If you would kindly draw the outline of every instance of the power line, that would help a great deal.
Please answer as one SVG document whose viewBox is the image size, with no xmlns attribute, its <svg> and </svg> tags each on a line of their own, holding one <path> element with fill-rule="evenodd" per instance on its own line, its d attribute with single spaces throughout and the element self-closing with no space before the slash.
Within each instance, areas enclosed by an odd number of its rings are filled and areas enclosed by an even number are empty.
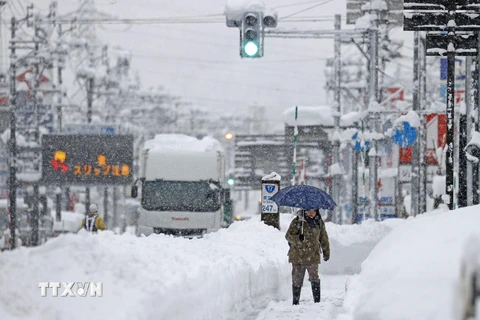
<svg viewBox="0 0 480 320">
<path fill-rule="evenodd" d="M 285 5 L 281 5 L 274 7 L 275 9 L 280 8 L 282 8 L 296 6 L 308 4 L 315 3 L 317 3 L 321 0 L 315 0 L 313 1 L 309 1 L 297 3 L 289 4 Z"/>
<path fill-rule="evenodd" d="M 321 3 L 310 7 L 294 13 L 284 17 L 280 18 L 280 20 L 282 20 L 298 14 L 308 11 L 312 9 L 328 3 L 334 1 L 332 0 L 327 0 Z"/>
</svg>

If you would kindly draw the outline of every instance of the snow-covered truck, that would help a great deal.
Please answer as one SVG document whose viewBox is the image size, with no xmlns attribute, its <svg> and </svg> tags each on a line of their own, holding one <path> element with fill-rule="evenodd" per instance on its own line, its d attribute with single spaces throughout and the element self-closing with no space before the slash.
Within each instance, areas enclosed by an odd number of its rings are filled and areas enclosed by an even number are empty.
<svg viewBox="0 0 480 320">
<path fill-rule="evenodd" d="M 141 208 L 138 222 L 137 235 L 144 234 L 160 233 L 188 237 L 200 237 L 207 233 L 216 231 L 232 223 L 232 214 L 227 205 L 231 205 L 229 188 L 225 188 L 226 182 L 225 154 L 221 145 L 218 141 L 210 137 L 206 137 L 202 139 L 178 134 L 157 134 L 154 139 L 146 141 L 141 154 L 140 174 L 137 180 L 141 182 Z M 136 197 L 138 192 L 136 184 L 132 188 L 132 197 Z M 224 212 L 230 212 L 227 216 Z"/>
</svg>

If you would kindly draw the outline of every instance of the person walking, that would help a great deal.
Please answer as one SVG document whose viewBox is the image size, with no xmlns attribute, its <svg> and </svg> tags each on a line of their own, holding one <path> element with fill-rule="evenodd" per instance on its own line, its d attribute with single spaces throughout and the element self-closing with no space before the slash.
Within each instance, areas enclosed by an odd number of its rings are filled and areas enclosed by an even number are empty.
<svg viewBox="0 0 480 320">
<path fill-rule="evenodd" d="M 91 204 L 89 207 L 89 213 L 83 220 L 82 225 L 80 229 L 84 228 L 88 231 L 93 232 L 97 232 L 97 230 L 105 230 L 105 226 L 104 221 L 98 214 L 98 209 L 96 204 Z"/>
<path fill-rule="evenodd" d="M 313 297 L 315 303 L 320 302 L 321 295 L 320 282 L 318 271 L 318 267 L 321 262 L 320 255 L 320 248 L 323 253 L 323 259 L 325 262 L 329 260 L 330 254 L 329 240 L 324 221 L 322 219 L 318 209 L 313 209 L 309 210 L 299 210 L 296 217 L 291 223 L 285 237 L 288 242 L 290 247 L 288 255 L 290 264 L 292 262 L 292 283 L 293 305 L 298 305 L 305 274 L 307 270 L 311 284 Z"/>
</svg>

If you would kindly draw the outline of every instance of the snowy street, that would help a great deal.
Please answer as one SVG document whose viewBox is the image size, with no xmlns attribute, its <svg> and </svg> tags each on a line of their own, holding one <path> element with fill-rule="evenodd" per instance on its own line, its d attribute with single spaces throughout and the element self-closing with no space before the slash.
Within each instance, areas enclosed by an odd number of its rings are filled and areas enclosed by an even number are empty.
<svg viewBox="0 0 480 320">
<path fill-rule="evenodd" d="M 302 289 L 302 294 L 299 306 L 292 306 L 291 299 L 277 302 L 270 302 L 267 307 L 258 314 L 255 320 L 277 320 L 300 319 L 310 319 L 314 318 L 323 319 L 336 319 L 343 309 L 343 302 L 345 294 L 345 283 L 349 277 L 342 275 L 325 275 L 321 276 L 322 290 L 322 298 L 321 303 L 317 304 L 313 303 L 311 288 L 310 283 L 306 280 Z"/>
<path fill-rule="evenodd" d="M 480 0 L 135 0 L 0 0 L 0 320 L 480 320 Z"/>
<path fill-rule="evenodd" d="M 359 242 L 370 243 L 377 241 L 392 229 L 381 224 L 369 223 L 359 226 L 339 226 L 327 223 L 331 239 L 332 260 L 320 266 L 322 285 L 322 303 L 313 305 L 311 288 L 306 276 L 300 306 L 291 306 L 291 267 L 287 259 L 288 246 L 284 234 L 291 219 L 290 214 L 282 214 L 281 219 L 282 231 L 264 225 L 256 215 L 247 221 L 235 222 L 230 228 L 206 235 L 204 239 L 191 240 L 160 235 L 138 238 L 131 235 L 115 235 L 109 231 L 96 235 L 85 233 L 64 235 L 51 240 L 44 246 L 32 249 L 22 248 L 13 252 L 3 252 L 0 257 L 0 283 L 10 283 L 12 279 L 18 279 L 14 285 L 3 286 L 0 292 L 0 314 L 6 315 L 1 319 L 49 319 L 56 318 L 83 319 L 87 316 L 91 319 L 129 319 L 133 316 L 137 319 L 148 319 L 155 315 L 167 319 L 287 319 L 300 311 L 303 315 L 318 314 L 333 317 L 341 310 L 344 296 L 346 276 L 332 274 L 345 271 L 338 267 L 343 261 L 345 265 L 359 264 L 363 258 L 351 254 Z M 75 282 L 84 281 L 101 281 L 103 285 L 103 297 L 52 297 L 52 292 L 47 292 L 47 297 L 41 297 L 38 283 L 43 281 Z"/>
</svg>

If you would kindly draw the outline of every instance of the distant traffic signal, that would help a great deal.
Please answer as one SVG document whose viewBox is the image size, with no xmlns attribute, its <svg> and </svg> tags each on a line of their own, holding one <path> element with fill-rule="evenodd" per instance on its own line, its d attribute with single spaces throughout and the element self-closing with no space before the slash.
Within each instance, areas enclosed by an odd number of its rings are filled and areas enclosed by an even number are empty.
<svg viewBox="0 0 480 320">
<path fill-rule="evenodd" d="M 229 177 L 227 181 L 227 183 L 229 186 L 233 186 L 235 183 L 235 179 L 233 177 Z"/>
<path fill-rule="evenodd" d="M 249 10 L 247 7 L 243 14 L 238 14 L 227 15 L 226 22 L 227 27 L 236 27 L 240 29 L 240 56 L 246 58 L 259 58 L 264 56 L 264 38 L 265 28 L 276 28 L 278 23 L 278 16 L 276 10 L 267 8 L 260 9 L 257 7 Z"/>
<path fill-rule="evenodd" d="M 258 58 L 263 56 L 263 12 L 248 11 L 243 14 L 241 29 L 241 35 L 240 44 L 241 42 L 240 53 L 241 57 L 252 58 Z"/>
</svg>

